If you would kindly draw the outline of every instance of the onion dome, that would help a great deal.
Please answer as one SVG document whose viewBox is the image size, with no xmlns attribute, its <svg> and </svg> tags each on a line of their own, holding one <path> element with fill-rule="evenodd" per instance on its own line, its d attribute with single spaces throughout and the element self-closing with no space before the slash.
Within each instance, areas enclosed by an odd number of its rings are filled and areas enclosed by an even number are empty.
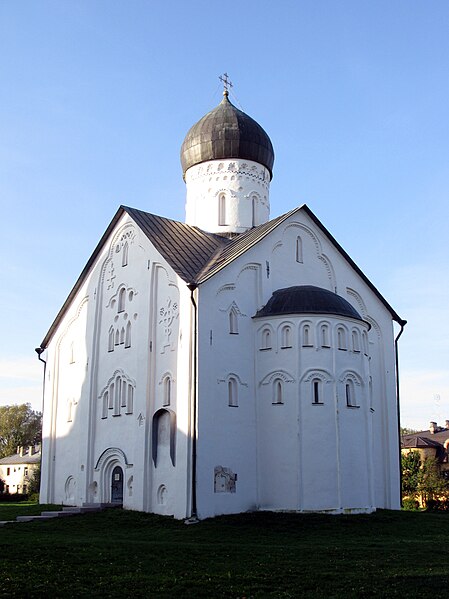
<svg viewBox="0 0 449 599">
<path fill-rule="evenodd" d="M 288 314 L 327 314 L 347 317 L 358 320 L 363 321 L 362 317 L 346 299 L 328 290 L 314 286 L 293 286 L 275 291 L 265 306 L 256 313 L 255 317 L 264 317 Z"/>
<path fill-rule="evenodd" d="M 194 165 L 210 160 L 229 159 L 235 158 L 254 161 L 266 167 L 272 176 L 272 171 L 274 160 L 274 150 L 270 139 L 267 134 L 257 122 L 233 105 L 228 98 L 228 93 L 225 89 L 223 100 L 218 106 L 199 120 L 188 132 L 181 147 L 181 161 L 184 177 L 187 170 Z"/>
</svg>

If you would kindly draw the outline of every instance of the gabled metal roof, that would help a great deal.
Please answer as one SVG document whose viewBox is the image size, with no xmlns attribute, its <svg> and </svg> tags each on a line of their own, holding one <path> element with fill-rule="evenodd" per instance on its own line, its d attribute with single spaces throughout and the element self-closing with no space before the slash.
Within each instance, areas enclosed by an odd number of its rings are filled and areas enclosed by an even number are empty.
<svg viewBox="0 0 449 599">
<path fill-rule="evenodd" d="M 229 239 L 203 231 L 196 227 L 128 207 L 122 208 L 131 216 L 155 247 L 167 261 L 175 271 L 185 282 L 190 283 L 194 282 L 198 273 L 205 267 L 216 253 L 231 242 Z"/>
<path fill-rule="evenodd" d="M 125 206 L 119 208 L 87 263 L 41 344 L 41 348 L 46 348 L 70 304 L 93 266 L 97 257 L 123 214 L 128 213 L 158 251 L 167 261 L 176 273 L 188 284 L 198 285 L 206 281 L 247 251 L 273 231 L 278 226 L 296 213 L 302 211 L 306 213 L 389 311 L 393 319 L 402 325 L 406 323 L 398 315 L 354 262 L 306 205 L 302 205 L 276 218 L 231 239 L 204 231 L 196 227 Z"/>
</svg>

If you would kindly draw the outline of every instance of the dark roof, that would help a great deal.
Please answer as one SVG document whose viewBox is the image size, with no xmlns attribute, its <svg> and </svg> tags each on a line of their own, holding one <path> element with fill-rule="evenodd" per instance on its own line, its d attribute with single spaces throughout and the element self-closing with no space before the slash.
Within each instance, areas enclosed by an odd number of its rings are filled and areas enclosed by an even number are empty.
<svg viewBox="0 0 449 599">
<path fill-rule="evenodd" d="M 262 317 L 286 314 L 326 314 L 349 317 L 353 319 L 362 320 L 361 316 L 347 300 L 333 292 L 319 287 L 307 285 L 308 286 L 294 286 L 277 290 L 273 294 L 265 306 L 256 313 L 255 317 Z"/>
<path fill-rule="evenodd" d="M 401 437 L 401 448 L 418 448 L 433 447 L 440 448 L 443 444 L 433 439 L 417 435 L 412 437 L 408 436 Z"/>
<path fill-rule="evenodd" d="M 199 285 L 213 276 L 265 237 L 284 221 L 301 210 L 307 214 L 379 299 L 389 312 L 394 320 L 401 324 L 407 324 L 398 315 L 354 262 L 306 205 L 302 205 L 268 222 L 230 239 L 222 236 L 206 232 L 196 227 L 125 206 L 120 206 L 88 261 L 41 344 L 41 348 L 46 348 L 62 318 L 95 262 L 101 250 L 123 214 L 128 213 L 174 270 L 187 284 Z"/>
<path fill-rule="evenodd" d="M 123 207 L 126 212 L 133 218 L 151 242 L 182 279 L 188 283 L 194 282 L 198 273 L 207 265 L 216 252 L 231 243 L 230 239 L 203 231 L 196 227 L 128 207 Z"/>
<path fill-rule="evenodd" d="M 0 464 L 10 465 L 23 464 L 33 464 L 41 462 L 41 452 L 33 454 L 31 457 L 28 453 L 22 456 L 18 454 L 14 454 L 10 456 L 7 456 L 1 459 L 0 460 Z"/>
<path fill-rule="evenodd" d="M 433 446 L 440 446 L 444 445 L 445 441 L 449 439 L 449 428 L 442 428 L 435 433 L 431 433 L 430 430 L 415 432 L 417 433 L 411 433 L 401 436 L 401 446 L 404 448 Z"/>
<path fill-rule="evenodd" d="M 188 131 L 181 148 L 181 161 L 184 177 L 187 170 L 194 165 L 210 160 L 239 158 L 256 162 L 266 167 L 269 171 L 271 176 L 274 160 L 274 151 L 270 138 L 260 125 L 253 119 L 233 105 L 225 94 L 221 103 L 214 109 L 204 116 Z"/>
</svg>

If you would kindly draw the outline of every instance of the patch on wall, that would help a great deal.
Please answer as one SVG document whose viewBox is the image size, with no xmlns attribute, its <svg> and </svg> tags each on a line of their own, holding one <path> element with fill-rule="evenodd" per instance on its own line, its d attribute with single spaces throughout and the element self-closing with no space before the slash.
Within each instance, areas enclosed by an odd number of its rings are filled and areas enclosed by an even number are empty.
<svg viewBox="0 0 449 599">
<path fill-rule="evenodd" d="M 233 473 L 231 469 L 220 466 L 216 466 L 214 469 L 214 493 L 236 493 L 236 488 L 237 474 Z"/>
</svg>

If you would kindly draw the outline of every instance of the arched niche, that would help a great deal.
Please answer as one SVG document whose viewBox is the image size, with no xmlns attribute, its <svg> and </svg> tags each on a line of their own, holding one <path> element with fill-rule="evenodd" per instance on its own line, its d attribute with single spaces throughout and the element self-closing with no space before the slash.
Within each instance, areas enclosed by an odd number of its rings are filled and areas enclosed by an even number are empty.
<svg viewBox="0 0 449 599">
<path fill-rule="evenodd" d="M 170 457 L 172 465 L 175 466 L 176 458 L 176 415 L 174 411 L 166 408 L 161 408 L 154 413 L 152 421 L 152 456 L 154 467 L 157 467 L 157 459 L 159 440 L 159 430 L 160 420 L 163 418 L 167 418 L 169 425 L 169 443 Z"/>
</svg>

